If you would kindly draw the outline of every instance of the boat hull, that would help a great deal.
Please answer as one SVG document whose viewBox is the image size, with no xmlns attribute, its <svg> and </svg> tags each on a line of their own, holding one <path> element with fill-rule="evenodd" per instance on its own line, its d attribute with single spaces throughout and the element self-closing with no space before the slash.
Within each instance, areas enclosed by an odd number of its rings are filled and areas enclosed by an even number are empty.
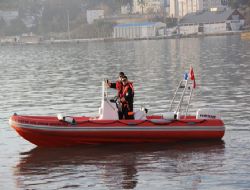
<svg viewBox="0 0 250 190">
<path fill-rule="evenodd" d="M 61 121 L 54 117 L 23 116 L 15 115 L 10 118 L 10 124 L 17 132 L 21 137 L 38 146 L 48 147 L 63 146 L 71 146 L 85 144 L 116 143 L 167 143 L 180 141 L 201 140 L 216 140 L 221 139 L 224 135 L 225 130 L 223 121 L 218 119 L 208 120 L 198 120 L 193 117 L 177 120 L 164 120 L 159 116 L 148 118 L 148 120 L 97 120 L 85 117 L 74 117 L 76 124 L 72 124 Z"/>
</svg>

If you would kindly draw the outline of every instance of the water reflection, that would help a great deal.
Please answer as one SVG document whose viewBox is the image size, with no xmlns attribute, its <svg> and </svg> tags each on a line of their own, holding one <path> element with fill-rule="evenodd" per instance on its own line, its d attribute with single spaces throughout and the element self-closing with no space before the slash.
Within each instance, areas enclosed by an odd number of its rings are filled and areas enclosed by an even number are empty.
<svg viewBox="0 0 250 190">
<path fill-rule="evenodd" d="M 44 148 L 35 148 L 28 152 L 21 153 L 19 163 L 16 165 L 14 174 L 16 177 L 18 188 L 31 189 L 50 187 L 63 188 L 67 187 L 74 188 L 82 188 L 86 187 L 114 189 L 133 189 L 144 183 L 140 179 L 154 181 L 156 185 L 158 180 L 162 185 L 167 185 L 172 180 L 181 176 L 188 176 L 193 175 L 189 185 L 194 190 L 201 181 L 200 176 L 195 173 L 210 172 L 223 166 L 224 142 L 220 141 L 212 142 L 209 141 L 201 143 L 195 142 L 168 145 L 156 144 L 148 144 L 130 145 L 126 144 L 112 145 L 91 145 L 80 147 L 48 149 Z M 158 177 L 162 175 L 166 179 L 163 181 L 154 175 L 155 171 Z"/>
</svg>

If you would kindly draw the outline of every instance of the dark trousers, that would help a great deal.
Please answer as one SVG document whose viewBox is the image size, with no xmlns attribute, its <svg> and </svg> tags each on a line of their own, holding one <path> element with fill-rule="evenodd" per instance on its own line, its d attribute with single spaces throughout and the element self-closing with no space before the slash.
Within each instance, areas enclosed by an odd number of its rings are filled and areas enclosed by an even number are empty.
<svg viewBox="0 0 250 190">
<path fill-rule="evenodd" d="M 122 104 L 122 111 L 121 115 L 122 113 L 122 118 L 125 119 L 134 119 L 134 115 L 129 115 L 129 112 L 133 112 L 133 105 L 130 105 L 130 106 L 127 104 Z M 119 116 L 120 118 L 120 113 Z"/>
</svg>

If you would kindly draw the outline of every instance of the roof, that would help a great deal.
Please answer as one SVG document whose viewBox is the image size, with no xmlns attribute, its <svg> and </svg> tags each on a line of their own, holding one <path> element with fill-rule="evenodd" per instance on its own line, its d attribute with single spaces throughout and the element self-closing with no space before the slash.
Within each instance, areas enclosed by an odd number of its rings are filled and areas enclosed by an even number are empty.
<svg viewBox="0 0 250 190">
<path fill-rule="evenodd" d="M 230 20 L 230 16 L 233 14 L 237 15 L 236 14 L 240 15 L 241 20 L 243 18 L 237 10 L 227 9 L 228 10 L 213 12 L 208 11 L 197 13 L 192 13 L 188 14 L 181 19 L 180 23 L 182 24 L 195 23 L 195 24 L 202 23 L 223 22 L 227 21 L 225 20 Z"/>
<path fill-rule="evenodd" d="M 140 23 L 133 23 L 119 24 L 115 25 L 115 27 L 144 27 L 142 26 L 147 27 L 159 25 L 159 22 L 142 22 Z"/>
</svg>

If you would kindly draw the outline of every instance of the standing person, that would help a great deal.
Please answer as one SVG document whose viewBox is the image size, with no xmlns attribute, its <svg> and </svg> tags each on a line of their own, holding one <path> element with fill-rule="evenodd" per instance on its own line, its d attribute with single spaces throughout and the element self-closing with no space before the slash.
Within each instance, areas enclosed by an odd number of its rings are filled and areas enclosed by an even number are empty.
<svg viewBox="0 0 250 190">
<path fill-rule="evenodd" d="M 117 99 L 119 99 L 120 100 L 123 89 L 121 88 L 123 88 L 122 79 L 125 75 L 124 72 L 120 72 L 119 75 L 118 80 L 114 83 L 112 83 L 107 80 L 106 83 L 108 87 L 112 88 L 117 90 Z M 118 106 L 118 113 L 119 119 L 123 119 L 123 117 L 122 108 Z"/>
<path fill-rule="evenodd" d="M 124 119 L 134 119 L 133 112 L 133 107 L 134 91 L 132 83 L 128 81 L 127 77 L 125 75 L 122 79 L 122 83 L 123 85 L 122 90 L 122 94 L 120 95 L 120 99 L 122 110 L 123 115 Z"/>
<path fill-rule="evenodd" d="M 117 89 L 117 96 L 119 99 L 122 92 L 122 85 L 123 87 L 122 83 L 122 79 L 125 75 L 124 72 L 120 72 L 119 75 L 119 76 L 118 80 L 114 83 L 112 83 L 107 80 L 107 83 L 108 87 L 112 88 Z"/>
</svg>

